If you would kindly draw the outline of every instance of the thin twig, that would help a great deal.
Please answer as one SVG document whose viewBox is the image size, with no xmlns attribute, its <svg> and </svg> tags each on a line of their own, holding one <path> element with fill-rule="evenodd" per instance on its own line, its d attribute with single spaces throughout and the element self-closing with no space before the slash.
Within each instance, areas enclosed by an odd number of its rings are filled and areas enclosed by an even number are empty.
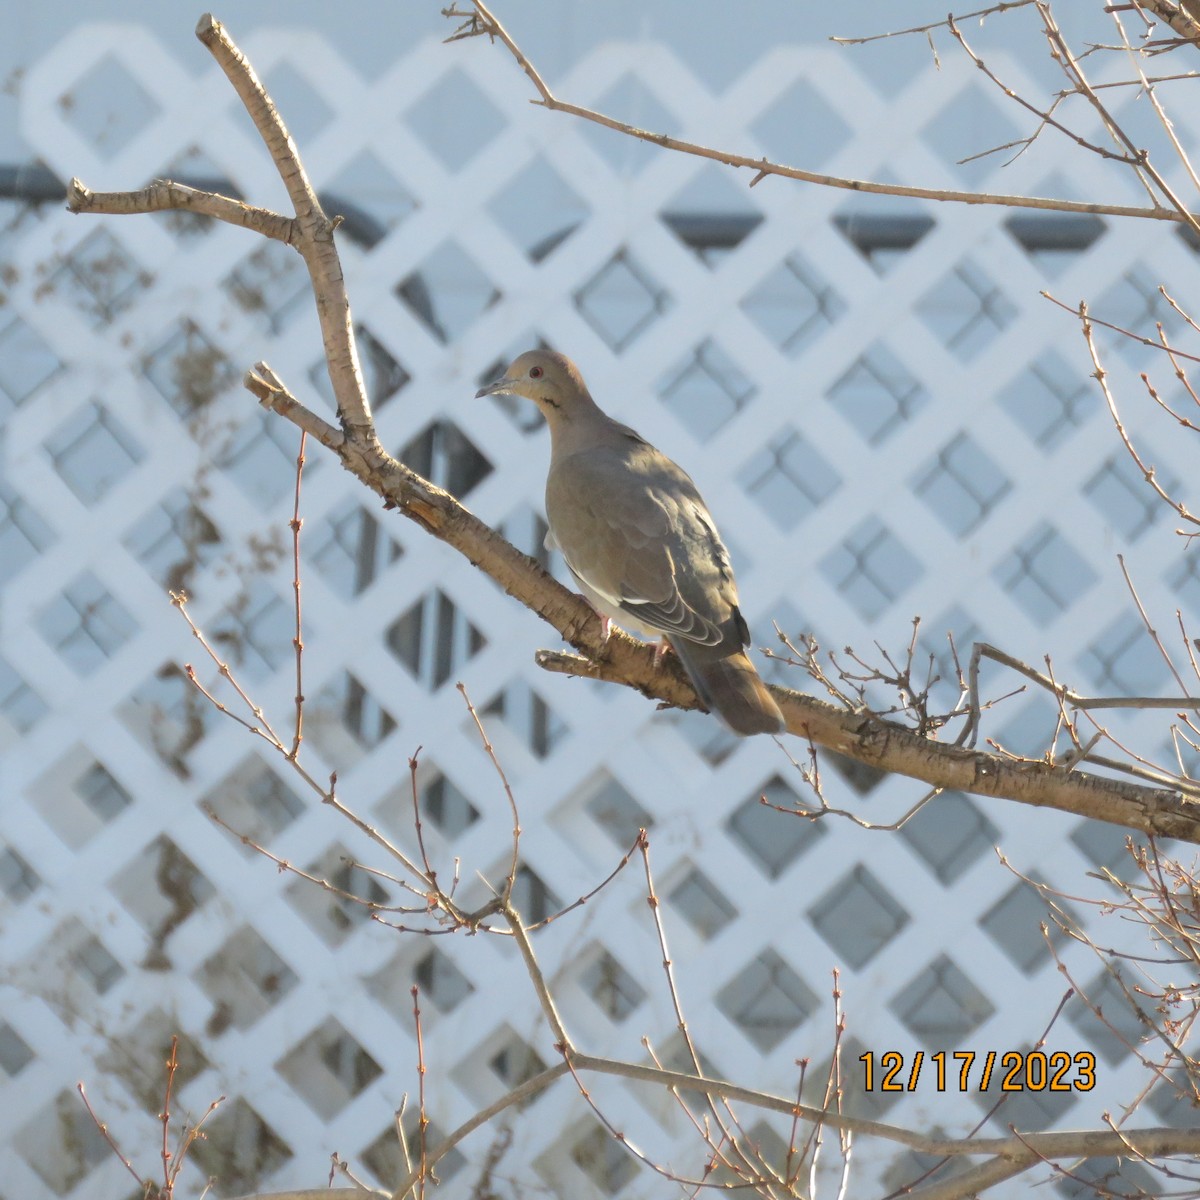
<svg viewBox="0 0 1200 1200">
<path fill-rule="evenodd" d="M 1033 3 L 1033 0 L 1008 0 L 990 7 L 959 15 L 955 19 L 953 16 L 928 24 L 859 37 L 830 37 L 829 40 L 839 45 L 852 46 L 862 45 L 882 40 L 914 34 L 927 34 L 937 29 L 946 27 L 949 21 L 953 19 L 964 21 L 976 18 L 984 19 L 989 16 L 1028 6 Z"/>
<path fill-rule="evenodd" d="M 481 0 L 473 0 L 481 19 L 478 27 L 461 36 L 489 35 L 501 40 L 538 91 L 540 99 L 533 102 L 550 110 L 569 114 L 663 148 L 754 171 L 751 187 L 771 175 L 859 193 L 898 196 L 942 202 L 1141 218 L 1189 224 L 1200 228 L 1200 220 L 1187 213 L 1164 208 L 1095 204 L 1043 197 L 967 192 L 917 187 L 832 176 L 775 163 L 763 157 L 757 158 L 682 140 L 665 134 L 643 130 L 602 113 L 556 98 L 526 55 Z"/>
<path fill-rule="evenodd" d="M 300 533 L 303 522 L 300 516 L 301 484 L 305 459 L 307 432 L 301 431 L 296 467 L 294 509 L 290 525 L 293 536 L 293 577 L 295 628 L 293 641 L 295 656 L 296 691 L 295 700 L 295 726 L 291 750 L 287 757 L 294 762 L 298 755 L 302 739 L 304 694 L 302 678 L 303 646 L 302 634 Z"/>
<path fill-rule="evenodd" d="M 427 1153 L 427 1130 L 429 1122 L 426 1105 L 425 1092 L 426 1065 L 424 1059 L 423 1034 L 418 1000 L 419 988 L 413 984 L 411 991 L 417 1050 L 418 1096 L 418 1197 L 423 1200 L 425 1193 L 425 1182 L 429 1174 L 430 1166 Z"/>
<path fill-rule="evenodd" d="M 456 687 L 462 696 L 476 727 L 485 750 L 500 779 L 509 804 L 513 823 L 512 830 L 512 849 L 510 867 L 501 897 L 506 905 L 510 900 L 517 874 L 519 855 L 519 846 L 521 831 L 519 813 L 513 793 L 505 772 L 497 757 L 493 746 L 488 738 L 481 720 L 462 682 L 457 682 Z"/>
<path fill-rule="evenodd" d="M 107 1124 L 101 1121 L 93 1109 L 87 1096 L 84 1082 L 78 1082 L 76 1088 L 93 1122 L 112 1151 L 142 1188 L 146 1189 L 150 1186 L 138 1173 L 116 1143 L 108 1128 Z"/>
</svg>

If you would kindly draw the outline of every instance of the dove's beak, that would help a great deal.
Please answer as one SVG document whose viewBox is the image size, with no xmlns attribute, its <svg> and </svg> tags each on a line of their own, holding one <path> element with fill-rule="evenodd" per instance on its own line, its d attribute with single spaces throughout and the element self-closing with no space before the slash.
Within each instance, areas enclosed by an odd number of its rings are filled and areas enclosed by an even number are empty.
<svg viewBox="0 0 1200 1200">
<path fill-rule="evenodd" d="M 513 381 L 504 376 L 481 388 L 475 393 L 475 398 L 480 398 L 490 395 L 503 394 L 509 391 Z"/>
</svg>

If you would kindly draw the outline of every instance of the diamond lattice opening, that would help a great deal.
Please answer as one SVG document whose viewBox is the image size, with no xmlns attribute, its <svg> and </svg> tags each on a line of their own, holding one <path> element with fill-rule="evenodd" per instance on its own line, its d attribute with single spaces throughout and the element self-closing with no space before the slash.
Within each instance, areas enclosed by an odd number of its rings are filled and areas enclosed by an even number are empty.
<svg viewBox="0 0 1200 1200">
<path fill-rule="evenodd" d="M 982 857 L 991 851 L 1000 833 L 970 798 L 959 793 L 942 793 L 901 826 L 900 835 L 926 864 L 940 882 L 946 885 L 952 884 Z"/>
<path fill-rule="evenodd" d="M 535 263 L 543 261 L 582 225 L 590 213 L 590 207 L 580 195 L 542 155 L 538 155 L 520 170 L 508 185 L 499 191 L 488 204 L 488 211 L 519 248 Z M 547 233 L 547 213 L 555 224 Z M 540 198 L 537 205 L 529 203 L 531 195 Z"/>
<path fill-rule="evenodd" d="M 347 499 L 325 514 L 309 536 L 307 558 L 317 569 L 328 586 L 345 601 L 349 601 L 363 592 L 393 564 L 403 556 L 403 546 L 385 532 L 381 523 L 370 511 L 351 499 Z"/>
<path fill-rule="evenodd" d="M 447 344 L 458 339 L 479 317 L 499 300 L 501 293 L 478 264 L 455 241 L 445 241 L 425 258 L 396 288 L 396 294 L 439 342 Z"/>
<path fill-rule="evenodd" d="M 615 81 L 595 102 L 596 109 L 639 128 L 674 135 L 680 134 L 679 120 L 648 85 L 636 74 L 628 71 Z M 581 124 L 579 132 L 622 178 L 630 178 L 653 162 L 661 161 L 661 153 L 652 145 L 590 122 Z"/>
<path fill-rule="evenodd" d="M 322 190 L 321 200 L 327 210 L 343 215 L 345 219 L 340 229 L 362 246 L 373 248 L 393 229 L 397 227 L 419 207 L 419 203 L 370 149 L 365 149 L 344 165 Z"/>
<path fill-rule="evenodd" d="M 1022 135 L 1022 131 L 1005 110 L 999 108 L 990 94 L 973 84 L 968 84 L 952 97 L 944 100 L 938 107 L 936 113 L 920 131 L 921 139 L 935 151 L 951 169 L 955 178 L 966 181 L 966 186 L 977 187 L 1000 165 L 1000 156 L 982 153 L 996 147 L 1012 145 Z"/>
<path fill-rule="evenodd" d="M 570 1156 L 582 1172 L 603 1195 L 614 1196 L 624 1188 L 637 1174 L 637 1168 L 628 1150 L 602 1126 L 592 1123 L 585 1133 L 576 1138 L 570 1145 Z"/>
<path fill-rule="evenodd" d="M 1057 449 L 1097 412 L 1094 398 L 1081 369 L 1069 364 L 1051 351 L 1037 359 L 996 396 L 999 402 L 1035 445 L 1047 452 Z"/>
<path fill-rule="evenodd" d="M 771 161 L 787 164 L 803 164 L 809 169 L 817 169 L 830 158 L 846 148 L 855 139 L 855 131 L 817 90 L 804 79 L 798 79 L 777 98 L 755 120 L 749 128 Z"/>
<path fill-rule="evenodd" d="M 306 734 L 328 762 L 341 764 L 344 771 L 360 761 L 365 754 L 379 746 L 397 727 L 397 722 L 356 677 L 347 670 L 334 676 L 313 699 L 306 712 Z"/>
<path fill-rule="evenodd" d="M 844 875 L 809 908 L 807 914 L 814 927 L 831 947 L 854 969 L 861 969 L 908 924 L 910 917 L 904 908 L 866 867 L 860 864 Z"/>
<path fill-rule="evenodd" d="M 800 818 L 789 819 L 760 801 L 763 796 L 773 805 L 786 809 L 798 809 L 800 805 L 798 797 L 780 776 L 772 776 L 761 789 L 750 796 L 731 814 L 726 823 L 728 831 L 764 872 L 771 878 L 777 878 L 814 844 L 826 835 L 825 827 Z"/>
<path fill-rule="evenodd" d="M 452 68 L 404 113 L 405 122 L 432 155 L 448 170 L 457 171 L 498 138 L 507 125 L 505 116 L 469 76 L 459 68 Z"/>
<path fill-rule="evenodd" d="M 64 1090 L 35 1112 L 24 1125 L 14 1131 L 11 1143 L 12 1151 L 33 1169 L 55 1195 L 67 1195 L 96 1167 L 111 1155 L 111 1147 L 73 1090 Z"/>
<path fill-rule="evenodd" d="M 1120 864 L 1129 865 L 1130 851 L 1128 844 L 1129 832 L 1126 828 L 1092 820 L 1085 819 L 1079 821 L 1070 834 L 1070 840 L 1085 857 L 1096 867 L 1114 871 Z M 1146 849 L 1144 840 L 1133 838 L 1132 847 L 1136 854 Z"/>
<path fill-rule="evenodd" d="M 1042 522 L 1023 538 L 993 571 L 993 577 L 1032 620 L 1041 624 L 1050 622 L 1078 601 L 1097 580 L 1096 574 L 1068 541 L 1049 523 Z"/>
<path fill-rule="evenodd" d="M 257 578 L 250 581 L 210 625 L 209 637 L 223 659 L 244 679 L 260 681 L 294 655 L 294 612 L 265 580 Z M 306 628 L 306 636 L 312 636 L 312 628 Z"/>
<path fill-rule="evenodd" d="M 706 163 L 687 183 L 667 201 L 659 214 L 659 220 L 709 267 L 716 267 L 762 224 L 764 216 L 743 188 L 733 185 L 728 172 Z"/>
<path fill-rule="evenodd" d="M 738 915 L 738 911 L 713 882 L 698 867 L 691 867 L 680 881 L 667 892 L 671 910 L 680 913 L 700 936 L 707 940 L 717 935 Z"/>
<path fill-rule="evenodd" d="M 127 972 L 99 938 L 77 917 L 71 916 L 60 922 L 50 935 L 33 948 L 13 974 L 13 978 L 40 996 L 64 1023 L 73 1024 L 81 1013 L 93 1011 L 101 998 L 119 984 Z"/>
<path fill-rule="evenodd" d="M 839 231 L 870 264 L 877 274 L 884 275 L 893 269 L 925 236 L 936 225 L 934 219 L 926 214 L 897 212 L 882 214 L 849 210 L 835 215 L 831 221 Z"/>
<path fill-rule="evenodd" d="M 865 620 L 877 620 L 900 595 L 917 581 L 925 571 L 922 564 L 878 517 L 869 517 L 853 529 L 839 547 L 824 556 L 819 563 L 822 572 Z"/>
<path fill-rule="evenodd" d="M 265 86 L 278 110 L 288 114 L 288 129 L 297 145 L 306 145 L 314 141 L 334 118 L 335 114 L 305 73 L 285 58 L 273 64 L 265 74 Z"/>
<path fill-rule="evenodd" d="M 512 1030 L 501 1030 L 492 1045 L 499 1043 L 499 1048 L 488 1057 L 487 1064 L 490 1069 L 508 1089 L 516 1088 L 546 1069 L 546 1063 L 536 1051 Z"/>
<path fill-rule="evenodd" d="M 1067 1006 L 1066 1015 L 1083 1040 L 1083 1044 L 1096 1051 L 1111 1069 L 1128 1060 L 1131 1047 L 1136 1048 L 1154 1035 L 1156 1017 L 1149 998 L 1144 995 L 1138 1000 L 1138 985 L 1129 978 L 1130 972 L 1117 968 L 1119 980 L 1104 969 L 1078 989 L 1079 993 Z M 1142 1012 L 1135 1011 L 1135 1003 Z"/>
<path fill-rule="evenodd" d="M 654 823 L 654 818 L 625 787 L 606 771 L 602 771 L 589 788 L 590 794 L 584 802 L 584 807 L 596 823 L 620 846 L 626 847 L 631 844 L 639 829 L 650 829 Z"/>
<path fill-rule="evenodd" d="M 67 846 L 77 849 L 84 845 L 133 803 L 133 797 L 102 764 L 80 745 L 67 752 L 30 786 L 29 794 L 38 810 Z"/>
<path fill-rule="evenodd" d="M 1110 458 L 1085 484 L 1083 491 L 1091 502 L 1128 541 L 1135 542 L 1168 510 L 1128 454 L 1121 453 Z M 1155 473 L 1158 484 L 1169 494 L 1176 492 L 1178 481 L 1168 472 L 1160 470 Z"/>
<path fill-rule="evenodd" d="M 64 365 L 52 348 L 33 327 L 18 317 L 7 323 L 0 331 L 0 388 L 14 405 L 23 404 L 39 387 L 48 382 Z"/>
<path fill-rule="evenodd" d="M 874 343 L 829 390 L 827 399 L 856 429 L 870 445 L 876 445 L 899 430 L 929 400 L 919 382 L 883 343 Z"/>
<path fill-rule="evenodd" d="M 847 307 L 834 288 L 798 254 L 793 254 L 772 270 L 741 302 L 741 307 L 750 319 L 782 353 L 796 357 L 838 319 Z"/>
<path fill-rule="evenodd" d="M 1006 230 L 1031 259 L 1049 276 L 1056 277 L 1075 265 L 1103 234 L 1108 227 L 1101 217 L 1087 214 L 1043 213 L 1019 213 L 1003 222 Z"/>
<path fill-rule="evenodd" d="M 937 454 L 912 480 L 913 490 L 952 533 L 961 538 L 974 530 L 1011 490 L 1011 483 L 1004 473 L 969 434 L 959 432 Z"/>
<path fill-rule="evenodd" d="M 466 495 L 494 470 L 490 460 L 458 426 L 449 420 L 434 421 L 403 446 L 398 453 L 398 459 L 429 480 L 460 498 Z"/>
<path fill-rule="evenodd" d="M 498 719 L 525 749 L 541 760 L 547 758 L 556 746 L 569 732 L 569 727 L 543 699 L 522 679 L 516 679 L 481 710 L 483 716 Z M 473 727 L 473 723 L 463 726 L 469 732 Z"/>
<path fill-rule="evenodd" d="M 512 902 L 525 920 L 530 923 L 542 921 L 561 910 L 564 904 L 550 886 L 527 864 L 523 864 L 518 868 L 512 891 Z"/>
<path fill-rule="evenodd" d="M 191 321 L 184 320 L 177 323 L 143 360 L 143 374 L 178 416 L 186 420 L 203 411 L 236 382 L 236 372 L 222 351 Z"/>
<path fill-rule="evenodd" d="M 1139 262 L 1119 278 L 1092 307 L 1094 312 L 1103 312 L 1107 321 L 1118 328 L 1142 335 L 1151 334 L 1159 324 L 1168 341 L 1173 341 L 1183 326 L 1183 318 L 1160 291 L 1160 279 L 1156 270 Z M 1136 369 L 1155 361 L 1160 357 L 1152 347 L 1143 346 L 1137 337 L 1115 336 L 1110 344 Z"/>
<path fill-rule="evenodd" d="M 1000 333 L 1012 323 L 1018 311 L 984 270 L 969 260 L 964 260 L 927 293 L 914 309 L 944 345 L 961 360 L 966 361 L 975 357 L 990 345 Z"/>
<path fill-rule="evenodd" d="M 89 504 L 97 502 L 117 483 L 128 477 L 131 468 L 143 459 L 144 452 L 139 442 L 107 408 L 98 402 L 92 402 L 80 409 L 43 444 L 58 474 L 82 503 Z"/>
<path fill-rule="evenodd" d="M 670 306 L 670 295 L 636 259 L 623 247 L 573 295 L 578 310 L 611 350 L 618 353 L 653 325 Z"/>
<path fill-rule="evenodd" d="M 51 285 L 64 301 L 88 316 L 96 327 L 103 326 L 132 305 L 139 292 L 150 284 L 152 278 L 140 269 L 136 261 L 116 238 L 104 228 L 91 233 L 70 251 L 60 269 L 51 277 Z"/>
<path fill-rule="evenodd" d="M 364 387 L 373 409 L 376 413 L 382 408 L 411 381 L 412 376 L 400 361 L 396 359 L 387 346 L 363 324 L 359 322 L 354 329 Z M 324 398 L 332 409 L 336 408 L 337 402 L 329 375 L 327 363 L 323 357 L 313 361 L 307 376 L 318 394 Z"/>
<path fill-rule="evenodd" d="M 297 431 L 288 422 L 279 420 L 272 412 L 260 411 L 251 416 L 230 438 L 216 460 L 218 466 L 259 509 L 268 509 L 286 494 L 294 494 L 298 445 Z M 321 460 L 310 458 L 305 468 L 305 480 L 310 479 L 313 472 L 321 469 Z"/>
<path fill-rule="evenodd" d="M 155 839 L 127 863 L 107 884 L 108 889 L 150 936 L 150 947 L 142 965 L 147 969 L 166 970 L 172 965 L 165 952 L 166 940 L 215 894 L 215 888 L 187 854 L 165 834 Z"/>
<path fill-rule="evenodd" d="M 358 1041 L 334 1017 L 328 1017 L 324 1022 L 305 1036 L 275 1064 L 275 1069 L 319 1116 L 326 1120 L 331 1120 L 382 1074 L 382 1068 Z"/>
<path fill-rule="evenodd" d="M 370 920 L 373 906 L 387 904 L 388 894 L 374 877 L 354 864 L 352 853 L 335 841 L 314 861 L 305 866 L 306 875 L 330 882 L 334 890 L 327 890 L 305 878 L 296 878 L 286 889 L 286 900 L 328 946 L 337 947 Z"/>
<path fill-rule="evenodd" d="M 37 511 L 23 496 L 4 482 L 0 480 L 0 583 L 8 582 L 37 557 L 54 539 L 54 532 Z"/>
<path fill-rule="evenodd" d="M 580 974 L 579 984 L 605 1014 L 617 1022 L 625 1020 L 640 1004 L 646 995 L 646 991 L 609 951 L 601 947 Z"/>
<path fill-rule="evenodd" d="M 106 157 L 113 158 L 133 142 L 155 119 L 161 111 L 160 106 L 135 77 L 115 55 L 107 54 L 98 60 L 59 96 L 58 103 L 65 121 L 89 144 Z"/>
<path fill-rule="evenodd" d="M 92 674 L 110 659 L 137 633 L 138 627 L 133 617 L 89 570 L 75 578 L 38 616 L 36 625 L 42 636 L 78 675 Z"/>
<path fill-rule="evenodd" d="M 752 380 L 747 377 L 714 339 L 709 338 L 701 342 L 666 374 L 658 392 L 661 401 L 691 433 L 701 441 L 707 442 L 730 420 L 751 402 L 757 390 Z"/>
<path fill-rule="evenodd" d="M 964 1043 L 977 1028 L 993 1014 L 994 1009 L 987 996 L 943 953 L 922 970 L 891 999 L 889 1008 L 911 1033 L 926 1045 L 936 1048 Z"/>
<path fill-rule="evenodd" d="M 205 811 L 213 813 L 240 838 L 244 837 L 261 846 L 266 846 L 304 811 L 304 802 L 267 764 L 254 757 L 248 757 L 226 776 L 224 780 L 204 796 L 201 805 Z M 258 853 L 252 846 L 239 841 L 238 846 L 244 855 L 251 857 Z"/>
<path fill-rule="evenodd" d="M 737 481 L 779 528 L 785 531 L 793 529 L 841 486 L 842 478 L 812 444 L 789 425 L 780 431 L 750 459 L 737 475 Z"/>
<path fill-rule="evenodd" d="M 123 1081 L 147 1114 L 161 1111 L 163 1100 L 163 1064 L 169 1059 L 173 1036 L 178 1036 L 177 1065 L 174 1075 L 175 1096 L 208 1068 L 209 1063 L 197 1040 L 181 1030 L 179 1012 L 168 1013 L 161 1007 L 156 1007 L 147 1013 L 141 1014 L 121 1031 L 96 1059 L 97 1067 Z"/>
<path fill-rule="evenodd" d="M 416 679 L 431 691 L 435 691 L 449 679 L 460 675 L 464 665 L 484 648 L 487 642 L 484 636 L 441 589 L 435 589 L 421 598 L 395 621 L 386 631 L 385 642 L 388 648 Z"/>
<path fill-rule="evenodd" d="M 293 317 L 307 310 L 309 299 L 309 277 L 299 256 L 289 247 L 279 242 L 268 241 L 237 264 L 223 280 L 222 287 L 243 312 L 259 317 L 264 330 L 277 334 L 284 330 Z"/>
<path fill-rule="evenodd" d="M 768 948 L 744 965 L 716 995 L 716 1004 L 755 1046 L 764 1053 L 770 1052 L 802 1023 L 818 1006 L 818 998 L 774 949 Z"/>
<path fill-rule="evenodd" d="M 479 813 L 466 793 L 444 774 L 426 763 L 421 763 L 418 775 L 418 789 L 420 810 L 441 832 L 447 840 L 451 841 L 466 831 L 479 817 Z"/>
<path fill-rule="evenodd" d="M 1052 917 L 1050 905 L 1031 884 L 1022 881 L 1015 884 L 983 915 L 978 924 L 1023 973 L 1032 974 L 1052 956 L 1043 931 L 1044 927 L 1053 945 L 1062 945 L 1067 936 Z M 1059 898 L 1054 903 L 1064 917 L 1070 919 L 1072 908 Z"/>
<path fill-rule="evenodd" d="M 189 585 L 194 575 L 201 574 L 216 558 L 222 544 L 220 531 L 187 491 L 176 489 L 143 514 L 129 530 L 122 542 L 154 579 L 168 590 L 193 592 Z"/>
<path fill-rule="evenodd" d="M 1100 631 L 1082 657 L 1083 665 L 1101 694 L 1125 696 L 1162 696 L 1170 685 L 1171 672 L 1154 638 L 1149 635 L 1139 616 L 1126 611 Z"/>
<path fill-rule="evenodd" d="M 189 759 L 194 750 L 220 719 L 220 714 L 197 690 L 182 670 L 174 662 L 167 662 L 141 683 L 118 709 L 118 715 L 129 730 L 158 756 L 160 761 L 181 778 L 189 777 L 191 770 Z"/>
<path fill-rule="evenodd" d="M 221 1180 L 224 1188 L 234 1195 L 248 1194 L 259 1190 L 258 1185 L 282 1167 L 294 1155 L 287 1144 L 250 1104 L 240 1097 L 235 1097 L 220 1108 L 204 1127 L 205 1137 L 196 1141 L 191 1150 L 191 1156 L 204 1172 Z"/>
<path fill-rule="evenodd" d="M 432 946 L 414 962 L 412 968 L 412 978 L 420 989 L 422 996 L 427 998 L 443 1013 L 450 1013 L 475 990 L 469 979 L 459 970 L 450 956 Z"/>
<path fill-rule="evenodd" d="M 361 1153 L 361 1158 L 381 1186 L 388 1187 L 407 1175 L 411 1169 L 411 1158 L 407 1158 L 401 1146 L 395 1123 L 390 1121 L 381 1132 Z M 435 1121 L 428 1121 L 423 1131 L 418 1128 L 419 1117 L 413 1116 L 412 1109 L 407 1107 L 401 1119 L 407 1146 L 419 1148 L 422 1131 L 427 1146 L 437 1146 L 445 1139 L 445 1133 Z M 467 1160 L 455 1147 L 436 1163 L 436 1175 L 440 1183 L 446 1183 L 466 1165 Z"/>
<path fill-rule="evenodd" d="M 298 982 L 298 976 L 252 926 L 242 925 L 208 958 L 194 974 L 196 981 L 213 1003 L 213 1010 L 206 1023 L 205 1031 L 208 1037 L 217 1037 L 228 1028 L 245 1030 L 266 1015 Z"/>
</svg>

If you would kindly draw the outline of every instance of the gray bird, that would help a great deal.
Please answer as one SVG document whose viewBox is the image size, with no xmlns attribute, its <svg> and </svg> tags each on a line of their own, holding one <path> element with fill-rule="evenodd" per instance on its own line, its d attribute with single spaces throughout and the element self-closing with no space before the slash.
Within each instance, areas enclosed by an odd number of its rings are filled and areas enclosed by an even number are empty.
<svg viewBox="0 0 1200 1200">
<path fill-rule="evenodd" d="M 680 658 L 701 700 L 738 735 L 780 732 L 785 719 L 744 651 L 750 635 L 741 614 L 729 556 L 709 512 L 693 481 L 681 468 L 628 427 L 611 419 L 595 404 L 574 362 L 559 353 L 534 349 L 519 356 L 499 379 L 478 391 L 477 397 L 505 393 L 533 399 L 546 417 L 551 436 L 551 456 L 545 495 L 549 548 L 558 547 L 583 594 L 604 617 L 644 636 L 666 639 Z"/>
</svg>

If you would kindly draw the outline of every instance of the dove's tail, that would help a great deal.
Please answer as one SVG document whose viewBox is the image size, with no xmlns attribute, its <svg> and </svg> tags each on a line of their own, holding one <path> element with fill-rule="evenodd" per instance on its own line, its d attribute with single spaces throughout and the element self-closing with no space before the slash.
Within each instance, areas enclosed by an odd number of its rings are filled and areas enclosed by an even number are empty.
<svg viewBox="0 0 1200 1200">
<path fill-rule="evenodd" d="M 695 689 L 707 707 L 721 719 L 736 735 L 745 736 L 761 733 L 780 733 L 784 728 L 785 722 L 781 712 L 746 653 L 742 651 L 723 657 L 710 657 L 712 650 L 672 638 L 672 645 L 686 669 Z"/>
</svg>

